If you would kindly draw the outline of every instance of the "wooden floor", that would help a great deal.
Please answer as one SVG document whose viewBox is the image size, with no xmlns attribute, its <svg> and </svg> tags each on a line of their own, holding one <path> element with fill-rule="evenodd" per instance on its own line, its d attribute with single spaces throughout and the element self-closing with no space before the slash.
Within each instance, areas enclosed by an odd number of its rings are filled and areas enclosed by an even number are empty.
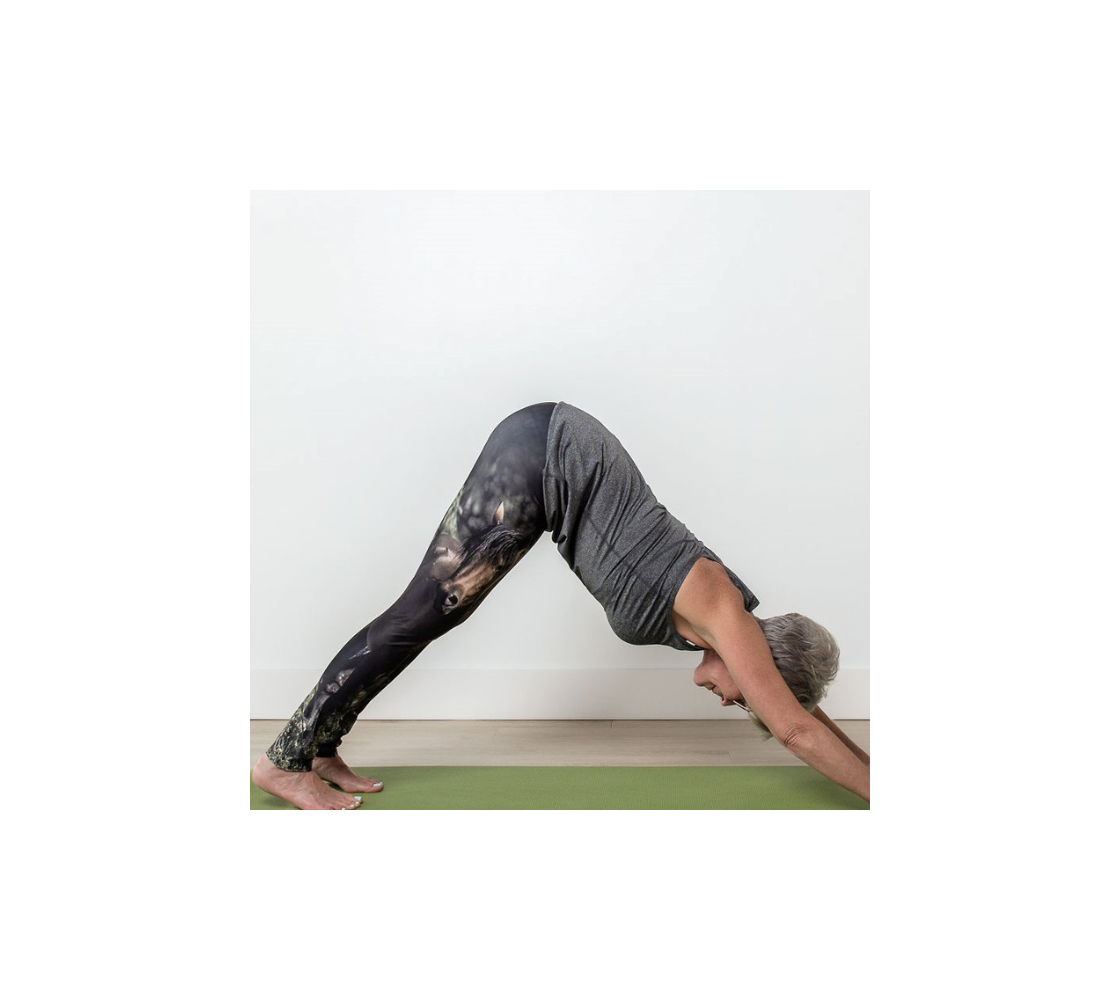
<svg viewBox="0 0 1120 1000">
<path fill-rule="evenodd" d="M 350 766 L 486 765 L 499 766 L 688 766 L 805 765 L 744 718 L 727 720 L 635 721 L 359 721 L 343 743 L 340 753 Z M 250 766 L 254 764 L 285 724 L 280 720 L 251 720 L 250 725 Z M 836 721 L 844 732 L 870 754 L 870 721 Z"/>
</svg>

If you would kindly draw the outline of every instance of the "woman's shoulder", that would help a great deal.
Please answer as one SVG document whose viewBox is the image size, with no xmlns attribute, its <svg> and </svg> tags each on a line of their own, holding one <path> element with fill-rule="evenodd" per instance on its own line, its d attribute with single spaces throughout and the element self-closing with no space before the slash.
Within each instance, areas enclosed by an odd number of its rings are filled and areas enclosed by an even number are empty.
<svg viewBox="0 0 1120 1000">
<path fill-rule="evenodd" d="M 679 589 L 673 603 L 674 620 L 681 619 L 692 633 L 702 629 L 713 615 L 719 615 L 725 606 L 737 604 L 742 609 L 743 601 L 741 593 L 732 581 L 720 562 L 704 557 L 699 557 L 690 569 Z M 690 641 L 696 641 L 687 635 Z"/>
</svg>

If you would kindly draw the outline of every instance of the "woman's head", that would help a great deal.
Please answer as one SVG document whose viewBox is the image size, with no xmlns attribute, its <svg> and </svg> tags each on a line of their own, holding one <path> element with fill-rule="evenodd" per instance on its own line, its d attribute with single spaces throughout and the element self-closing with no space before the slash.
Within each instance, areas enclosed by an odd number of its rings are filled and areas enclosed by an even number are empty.
<svg viewBox="0 0 1120 1000">
<path fill-rule="evenodd" d="M 815 621 L 797 613 L 791 613 L 766 619 L 757 619 L 770 648 L 777 669 L 798 701 L 807 711 L 812 712 L 823 698 L 838 669 L 839 649 L 834 637 Z M 752 711 L 751 719 L 768 736 L 772 735 L 766 725 Z"/>
<path fill-rule="evenodd" d="M 838 670 L 839 649 L 834 637 L 818 623 L 800 614 L 792 613 L 769 618 L 757 618 L 769 646 L 777 669 L 800 704 L 810 713 L 819 704 Z"/>
<path fill-rule="evenodd" d="M 819 624 L 800 614 L 792 613 L 767 619 L 756 619 L 767 641 L 779 673 L 797 700 L 807 711 L 812 712 L 823 698 L 829 685 L 837 673 L 839 654 L 838 646 L 832 635 Z M 736 704 L 751 711 L 745 699 L 720 656 L 714 650 L 707 650 L 701 663 L 694 671 L 694 683 L 708 689 L 718 696 L 724 706 Z M 752 711 L 751 718 L 765 733 L 770 734 L 767 728 Z"/>
</svg>

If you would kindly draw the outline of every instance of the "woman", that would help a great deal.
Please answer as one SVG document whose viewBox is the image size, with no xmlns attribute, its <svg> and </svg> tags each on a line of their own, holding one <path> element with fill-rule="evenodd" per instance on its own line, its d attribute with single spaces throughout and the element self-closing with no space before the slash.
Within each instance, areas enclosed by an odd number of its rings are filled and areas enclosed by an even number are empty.
<svg viewBox="0 0 1120 1000">
<path fill-rule="evenodd" d="M 497 426 L 440 525 L 417 572 L 399 600 L 345 645 L 253 771 L 253 780 L 261 788 L 304 809 L 352 809 L 362 804 L 358 793 L 381 791 L 382 783 L 355 775 L 338 756 L 338 746 L 363 709 L 431 642 L 468 618 L 491 590 L 548 528 L 564 559 L 603 606 L 612 629 L 626 642 L 705 651 L 693 681 L 717 694 L 725 706 L 738 703 L 797 756 L 834 781 L 869 801 L 869 759 L 817 706 L 836 671 L 838 652 L 830 634 L 799 614 L 758 621 L 751 613 L 759 600 L 723 562 L 657 501 L 631 458 L 611 432 L 586 412 L 562 402 L 533 404 L 509 416 Z"/>
</svg>

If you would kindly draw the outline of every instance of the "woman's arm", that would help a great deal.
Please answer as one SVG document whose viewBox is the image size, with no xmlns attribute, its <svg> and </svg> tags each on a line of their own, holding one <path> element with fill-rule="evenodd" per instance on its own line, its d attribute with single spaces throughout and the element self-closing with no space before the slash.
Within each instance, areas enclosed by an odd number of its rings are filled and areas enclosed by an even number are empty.
<svg viewBox="0 0 1120 1000">
<path fill-rule="evenodd" d="M 699 637 L 719 655 L 747 704 L 781 744 L 818 772 L 870 802 L 870 776 L 868 764 L 858 758 L 830 727 L 803 708 L 791 692 L 775 666 L 769 646 L 756 619 L 744 609 L 741 594 L 724 574 L 711 573 L 686 580 L 677 596 L 673 609 Z"/>
<path fill-rule="evenodd" d="M 832 731 L 800 705 L 775 667 L 769 647 L 757 621 L 743 609 L 740 598 L 737 614 L 713 618 L 707 629 L 694 625 L 719 653 L 749 706 L 781 744 L 814 769 L 869 802 L 870 798 L 870 767 L 858 759 Z"/>
</svg>

